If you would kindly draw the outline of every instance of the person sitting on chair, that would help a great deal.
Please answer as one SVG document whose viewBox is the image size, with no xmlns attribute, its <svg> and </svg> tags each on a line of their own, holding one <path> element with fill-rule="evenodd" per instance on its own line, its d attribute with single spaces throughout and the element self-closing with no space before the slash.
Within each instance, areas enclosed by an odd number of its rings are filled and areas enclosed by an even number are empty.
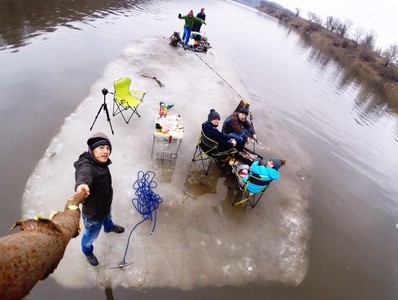
<svg viewBox="0 0 398 300">
<path fill-rule="evenodd" d="M 218 147 L 217 151 L 220 152 L 227 151 L 235 147 L 237 143 L 235 139 L 232 139 L 224 133 L 220 132 L 217 128 L 220 122 L 220 114 L 213 109 L 211 109 L 208 116 L 208 120 L 202 124 L 202 130 L 205 135 L 209 138 L 217 142 L 218 143 Z M 209 149 L 203 149 L 204 145 L 203 145 L 202 149 L 206 151 Z"/>
<path fill-rule="evenodd" d="M 239 175 L 239 183 L 242 187 L 248 181 L 250 176 L 254 176 L 264 181 L 269 181 L 269 183 L 265 185 L 258 185 L 254 183 L 249 181 L 247 187 L 247 191 L 254 193 L 258 193 L 267 186 L 268 186 L 271 181 L 279 179 L 279 168 L 287 161 L 276 158 L 272 158 L 265 163 L 262 161 L 257 161 L 253 162 L 249 169 L 247 165 L 238 165 L 236 169 Z"/>
<path fill-rule="evenodd" d="M 229 136 L 237 141 L 237 147 L 239 150 L 243 149 L 244 145 L 249 142 L 250 142 L 252 138 L 255 142 L 257 139 L 256 134 L 253 125 L 247 118 L 249 114 L 249 110 L 244 107 L 237 111 L 232 114 L 225 120 L 223 125 L 222 132 Z"/>
</svg>

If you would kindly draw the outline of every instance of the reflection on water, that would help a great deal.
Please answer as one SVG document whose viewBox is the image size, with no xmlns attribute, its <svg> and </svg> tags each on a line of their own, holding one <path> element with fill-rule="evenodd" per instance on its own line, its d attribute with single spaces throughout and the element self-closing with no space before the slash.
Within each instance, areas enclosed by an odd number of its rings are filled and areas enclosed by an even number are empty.
<svg viewBox="0 0 398 300">
<path fill-rule="evenodd" d="M 134 9 L 139 10 L 145 10 L 145 7 L 152 1 L 136 0 L 131 1 L 109 0 L 72 0 L 68 1 L 58 0 L 49 1 L 43 0 L 32 1 L 26 0 L 17 1 L 9 0 L 4 1 L 0 1 L 0 50 L 7 48 L 12 48 L 16 49 L 29 43 L 29 40 L 40 35 L 43 32 L 51 32 L 57 30 L 58 26 L 65 26 L 73 29 L 80 30 L 69 23 L 73 21 L 84 22 L 105 17 L 111 14 L 124 14 L 126 10 Z"/>
<path fill-rule="evenodd" d="M 308 60 L 318 66 L 319 68 L 324 69 L 327 67 L 331 60 L 331 58 L 323 53 L 321 49 L 319 49 L 311 47 L 310 49 L 310 53 L 308 57 Z"/>
<path fill-rule="evenodd" d="M 367 72 L 348 61 L 343 62 L 339 61 L 342 65 L 335 66 L 335 73 L 330 76 L 330 84 L 334 85 L 336 93 L 343 94 L 350 90 L 354 92 L 355 96 L 353 103 L 357 116 L 355 120 L 360 124 L 374 123 L 383 122 L 384 118 L 390 119 L 394 124 L 394 139 L 397 140 L 398 134 L 398 119 L 389 115 L 398 113 L 398 99 L 396 95 L 386 92 L 385 87 L 374 79 L 370 78 Z M 310 63 L 318 67 L 320 76 L 324 76 L 323 74 L 327 69 L 330 64 L 336 65 L 336 61 L 332 59 L 331 55 L 326 47 L 313 45 L 307 35 L 301 34 L 298 43 L 299 46 L 309 50 L 307 58 Z"/>
<path fill-rule="evenodd" d="M 205 194 L 215 194 L 217 191 L 216 187 L 218 178 L 220 174 L 214 172 L 207 175 L 200 169 L 195 169 L 187 174 L 186 180 L 184 184 L 185 189 L 184 192 L 188 198 L 195 199 Z"/>
<path fill-rule="evenodd" d="M 394 111 L 393 112 L 398 113 L 398 96 L 387 92 L 383 84 L 370 77 L 369 73 L 355 65 L 354 66 L 352 61 L 348 61 L 343 59 L 338 61 L 341 65 L 337 68 L 338 72 L 331 80 L 339 80 L 336 86 L 342 93 L 352 88 L 358 90 L 357 103 L 370 101 L 375 103 L 370 105 L 366 105 L 366 107 L 373 107 L 377 109 L 383 108 L 386 103 L 389 109 Z M 330 63 L 335 64 L 336 60 L 332 59 L 333 55 L 327 45 L 314 45 L 306 34 L 301 34 L 297 44 L 303 48 L 309 50 L 308 61 L 312 64 L 318 66 L 320 70 L 326 70 L 326 69 Z M 358 108 L 362 108 L 360 104 Z"/>
</svg>

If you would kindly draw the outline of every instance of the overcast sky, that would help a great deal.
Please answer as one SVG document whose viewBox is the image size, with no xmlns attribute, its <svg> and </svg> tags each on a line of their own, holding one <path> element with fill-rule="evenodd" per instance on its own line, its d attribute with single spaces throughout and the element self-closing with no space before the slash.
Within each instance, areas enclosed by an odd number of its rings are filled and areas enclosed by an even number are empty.
<svg viewBox="0 0 398 300">
<path fill-rule="evenodd" d="M 372 29 L 377 35 L 376 43 L 377 47 L 385 48 L 390 45 L 398 42 L 398 31 L 397 27 L 398 13 L 398 0 L 370 0 L 366 1 L 354 0 L 338 0 L 330 1 L 308 0 L 276 0 L 276 2 L 293 11 L 297 8 L 301 8 L 301 16 L 307 18 L 307 12 L 313 12 L 321 16 L 324 21 L 328 15 L 336 17 L 343 21 L 348 18 L 354 23 L 353 27 L 363 27 L 368 32 Z"/>
</svg>

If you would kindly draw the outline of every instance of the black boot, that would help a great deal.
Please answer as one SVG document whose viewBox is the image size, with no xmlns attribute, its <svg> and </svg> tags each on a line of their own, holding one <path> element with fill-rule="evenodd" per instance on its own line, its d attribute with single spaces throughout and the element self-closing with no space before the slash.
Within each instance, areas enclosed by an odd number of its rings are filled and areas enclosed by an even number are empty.
<svg viewBox="0 0 398 300">
<path fill-rule="evenodd" d="M 124 232 L 125 230 L 125 228 L 121 226 L 117 225 L 114 225 L 111 229 L 107 230 L 103 230 L 107 233 L 112 232 L 117 233 L 119 234 Z"/>
<path fill-rule="evenodd" d="M 87 255 L 86 256 L 87 260 L 91 265 L 96 266 L 99 264 L 99 263 L 96 257 L 92 252 L 91 254 Z"/>
</svg>

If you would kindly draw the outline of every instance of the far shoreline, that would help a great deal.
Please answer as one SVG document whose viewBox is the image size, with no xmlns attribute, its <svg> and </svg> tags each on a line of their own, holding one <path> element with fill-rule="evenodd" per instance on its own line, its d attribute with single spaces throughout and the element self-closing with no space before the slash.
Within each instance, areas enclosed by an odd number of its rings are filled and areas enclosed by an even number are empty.
<svg viewBox="0 0 398 300">
<path fill-rule="evenodd" d="M 320 25 L 295 15 L 288 10 L 281 10 L 264 2 L 261 6 L 256 9 L 273 17 L 288 26 L 292 28 L 301 35 L 305 36 L 310 42 L 322 51 L 330 55 L 341 65 L 345 68 L 350 68 L 356 72 L 358 78 L 361 82 L 365 79 L 369 83 L 377 87 L 377 90 L 383 94 L 391 105 L 398 110 L 398 66 L 391 61 L 386 67 L 383 57 L 371 49 L 366 48 L 362 45 L 350 39 L 341 37 L 336 33 L 329 30 Z"/>
</svg>

